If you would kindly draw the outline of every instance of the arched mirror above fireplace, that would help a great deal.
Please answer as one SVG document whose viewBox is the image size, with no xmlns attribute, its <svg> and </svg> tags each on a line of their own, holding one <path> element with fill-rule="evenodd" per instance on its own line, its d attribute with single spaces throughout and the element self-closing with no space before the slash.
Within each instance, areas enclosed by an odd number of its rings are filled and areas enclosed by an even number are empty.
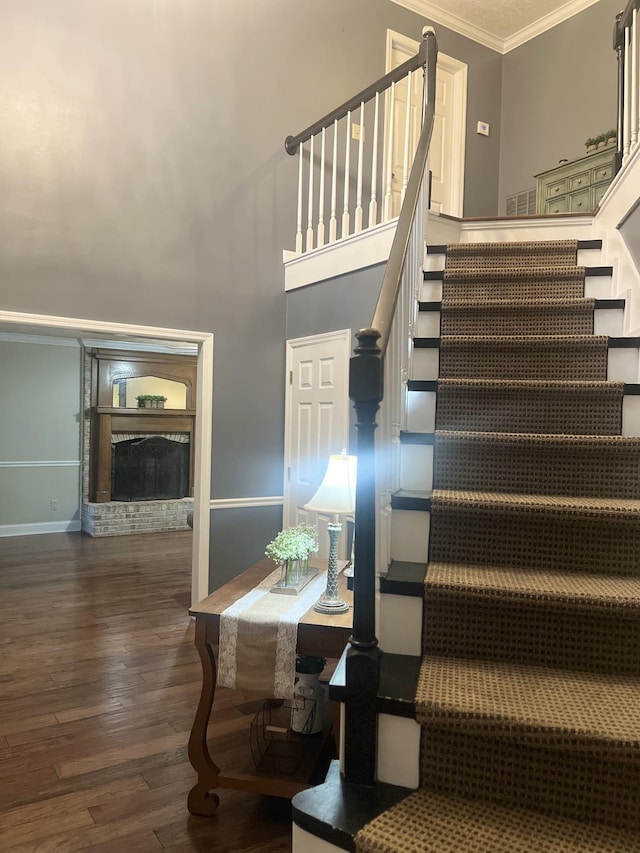
<svg viewBox="0 0 640 853">
<path fill-rule="evenodd" d="M 95 349 L 91 355 L 90 457 L 89 500 L 96 503 L 183 499 L 193 495 L 193 470 L 195 425 L 196 357 L 157 353 L 145 353 Z"/>
</svg>

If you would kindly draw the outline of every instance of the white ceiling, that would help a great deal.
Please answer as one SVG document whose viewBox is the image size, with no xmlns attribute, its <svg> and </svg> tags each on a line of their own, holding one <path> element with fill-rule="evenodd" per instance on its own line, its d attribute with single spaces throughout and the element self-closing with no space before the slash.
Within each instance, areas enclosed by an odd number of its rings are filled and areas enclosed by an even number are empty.
<svg viewBox="0 0 640 853">
<path fill-rule="evenodd" d="M 464 35 L 499 52 L 504 54 L 597 2 L 598 0 L 533 0 L 392 0 L 400 5 L 410 9 L 427 18 Z"/>
</svg>

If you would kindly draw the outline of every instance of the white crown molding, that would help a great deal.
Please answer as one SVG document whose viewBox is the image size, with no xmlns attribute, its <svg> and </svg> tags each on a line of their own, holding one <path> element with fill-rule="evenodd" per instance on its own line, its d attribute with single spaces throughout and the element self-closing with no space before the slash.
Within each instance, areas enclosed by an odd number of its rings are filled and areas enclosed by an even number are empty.
<svg viewBox="0 0 640 853">
<path fill-rule="evenodd" d="M 284 501 L 283 496 L 264 496 L 260 497 L 231 498 L 221 499 L 212 499 L 209 505 L 211 510 L 228 509 L 254 508 L 274 506 L 282 506 Z"/>
<path fill-rule="evenodd" d="M 6 342 L 49 345 L 78 348 L 81 346 L 80 342 L 76 339 L 49 336 L 33 335 L 18 333 L 0 332 L 0 342 Z"/>
<path fill-rule="evenodd" d="M 473 40 L 503 55 L 507 53 L 596 3 L 599 0 L 571 0 L 558 9 L 508 37 L 503 38 L 480 27 L 473 25 L 453 13 L 444 11 L 425 0 L 391 0 L 396 4 L 408 9 L 419 15 Z"/>
<path fill-rule="evenodd" d="M 159 342 L 147 343 L 140 341 L 115 341 L 100 339 L 94 339 L 82 338 L 82 345 L 87 348 L 107 349 L 120 350 L 125 349 L 134 352 L 168 353 L 172 354 L 197 356 L 198 348 L 196 344 L 191 344 L 186 342 L 173 345 Z"/>
<path fill-rule="evenodd" d="M 571 0 L 564 5 L 504 40 L 504 48 L 501 53 L 505 54 L 527 42 L 595 4 L 599 0 Z"/>
</svg>

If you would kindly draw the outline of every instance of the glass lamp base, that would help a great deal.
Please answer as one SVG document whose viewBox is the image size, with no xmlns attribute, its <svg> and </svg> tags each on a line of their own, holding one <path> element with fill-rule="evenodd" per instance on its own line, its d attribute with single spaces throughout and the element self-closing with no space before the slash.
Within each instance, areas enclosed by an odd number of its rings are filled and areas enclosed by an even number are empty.
<svg viewBox="0 0 640 853">
<path fill-rule="evenodd" d="M 316 612 L 328 614 L 338 614 L 348 612 L 349 608 L 349 605 L 341 599 L 333 600 L 321 598 L 314 604 L 314 609 Z"/>
</svg>

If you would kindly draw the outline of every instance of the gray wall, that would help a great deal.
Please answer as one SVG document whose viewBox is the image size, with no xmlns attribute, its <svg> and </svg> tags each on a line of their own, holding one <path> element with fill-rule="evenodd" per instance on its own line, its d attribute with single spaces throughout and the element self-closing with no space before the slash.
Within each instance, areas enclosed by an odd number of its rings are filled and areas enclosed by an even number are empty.
<svg viewBox="0 0 640 853">
<path fill-rule="evenodd" d="M 0 464 L 0 534 L 4 525 L 23 525 L 47 522 L 60 524 L 79 519 L 80 475 L 81 350 L 79 346 L 52 345 L 0 340 L 0 462 L 8 464 Z M 61 466 L 49 464 L 57 462 L 71 462 L 76 464 Z M 45 465 L 25 466 L 24 462 L 41 462 Z M 51 510 L 50 500 L 57 500 L 57 510 Z"/>
<path fill-rule="evenodd" d="M 321 5 L 282 0 L 263 3 L 194 1 L 162 4 L 152 0 L 55 0 L 3 0 L 0 39 L 0 308 L 11 310 L 215 332 L 212 496 L 223 498 L 282 493 L 285 311 L 281 249 L 292 247 L 295 218 L 296 160 L 284 154 L 283 140 L 383 73 L 387 26 L 419 39 L 423 20 L 388 0 L 327 0 Z M 470 63 L 470 98 L 498 100 L 493 53 L 439 27 L 442 50 Z M 493 156 L 479 179 L 474 165 L 469 180 L 469 211 L 493 213 L 497 167 L 497 140 L 491 140 Z M 242 568 L 245 557 L 232 544 L 245 527 L 228 526 L 229 560 L 218 572 L 216 550 L 225 531 L 219 515 L 212 539 L 212 580 Z M 481 104 L 468 115 L 493 120 Z M 470 143 L 467 162 L 475 164 L 479 155 Z M 265 510 L 270 525 L 279 523 Z"/>
<path fill-rule="evenodd" d="M 534 174 L 553 168 L 562 157 L 571 160 L 587 153 L 583 142 L 589 138 L 616 126 L 617 79 L 616 55 L 612 47 L 613 29 L 616 13 L 625 5 L 616 0 L 600 0 L 596 4 L 504 56 L 502 82 L 502 128 L 500 158 L 500 213 L 504 213 L 506 196 L 535 185 Z"/>
</svg>

